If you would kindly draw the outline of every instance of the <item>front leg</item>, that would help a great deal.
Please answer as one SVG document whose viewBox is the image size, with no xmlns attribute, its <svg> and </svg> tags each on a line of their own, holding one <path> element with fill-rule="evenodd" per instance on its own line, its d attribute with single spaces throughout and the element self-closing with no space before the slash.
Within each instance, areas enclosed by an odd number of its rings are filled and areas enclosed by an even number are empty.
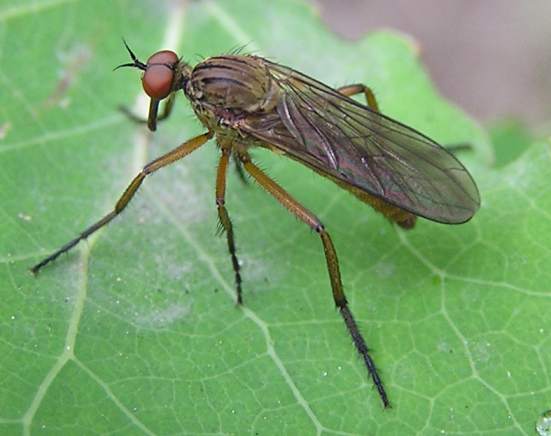
<svg viewBox="0 0 551 436">
<path fill-rule="evenodd" d="M 167 119 L 172 112 L 174 105 L 176 93 L 174 92 L 169 95 L 167 100 L 165 101 L 161 115 L 157 115 L 159 103 L 159 101 L 152 99 L 150 103 L 148 119 L 145 119 L 133 113 L 131 109 L 123 105 L 119 106 L 119 110 L 131 120 L 139 124 L 147 124 L 149 129 L 152 131 L 156 131 L 157 122 Z"/>
<path fill-rule="evenodd" d="M 62 254 L 67 252 L 80 242 L 88 237 L 111 221 L 123 211 L 134 196 L 146 177 L 160 169 L 183 158 L 201 146 L 214 135 L 210 131 L 190 139 L 174 149 L 145 165 L 141 171 L 135 176 L 117 202 L 113 210 L 98 221 L 87 228 L 76 237 L 68 242 L 52 254 L 42 260 L 31 268 L 31 272 L 36 275 L 44 266 L 53 261 Z"/>
</svg>

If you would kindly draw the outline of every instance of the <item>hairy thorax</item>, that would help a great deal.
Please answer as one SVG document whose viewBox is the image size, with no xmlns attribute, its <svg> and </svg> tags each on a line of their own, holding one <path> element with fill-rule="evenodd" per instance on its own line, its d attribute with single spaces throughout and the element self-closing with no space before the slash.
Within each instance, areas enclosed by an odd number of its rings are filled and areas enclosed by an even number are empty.
<svg viewBox="0 0 551 436">
<path fill-rule="evenodd" d="M 190 78 L 185 86 L 184 91 L 199 119 L 210 130 L 215 132 L 221 146 L 229 142 L 236 142 L 243 143 L 247 135 L 239 130 L 239 122 L 246 117 L 265 114 L 276 109 L 279 98 L 278 88 L 265 66 L 263 59 L 255 56 L 239 56 L 235 55 L 211 57 L 200 63 L 193 68 Z"/>
</svg>

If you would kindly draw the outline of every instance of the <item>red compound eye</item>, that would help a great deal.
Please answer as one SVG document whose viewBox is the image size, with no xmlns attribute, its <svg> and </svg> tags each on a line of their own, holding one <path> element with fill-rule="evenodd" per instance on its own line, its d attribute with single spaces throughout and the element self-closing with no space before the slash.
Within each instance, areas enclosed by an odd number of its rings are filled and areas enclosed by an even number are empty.
<svg viewBox="0 0 551 436">
<path fill-rule="evenodd" d="M 155 53 L 147 60 L 147 67 L 142 78 L 142 84 L 144 89 L 148 96 L 159 100 L 167 97 L 170 93 L 174 76 L 174 71 L 172 68 L 178 61 L 178 56 L 173 52 L 168 50 L 164 50 Z"/>
</svg>

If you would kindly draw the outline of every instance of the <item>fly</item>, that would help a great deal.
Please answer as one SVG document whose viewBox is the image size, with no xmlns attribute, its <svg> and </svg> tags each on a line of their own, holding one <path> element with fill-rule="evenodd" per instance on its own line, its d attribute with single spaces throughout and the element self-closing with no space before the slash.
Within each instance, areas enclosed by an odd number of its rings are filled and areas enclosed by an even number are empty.
<svg viewBox="0 0 551 436">
<path fill-rule="evenodd" d="M 124 210 L 146 177 L 158 170 L 183 158 L 214 138 L 220 151 L 215 190 L 217 211 L 221 227 L 225 234 L 234 272 L 237 303 L 242 304 L 242 282 L 232 223 L 225 205 L 226 175 L 229 161 L 232 156 L 241 175 L 245 171 L 284 207 L 318 234 L 323 247 L 334 301 L 357 350 L 363 361 L 385 408 L 390 406 L 389 399 L 368 348 L 349 307 L 344 293 L 336 250 L 324 224 L 254 163 L 248 151 L 255 147 L 263 147 L 296 160 L 347 190 L 382 214 L 390 221 L 405 229 L 413 228 L 418 217 L 446 224 L 459 224 L 470 220 L 480 205 L 479 193 L 473 178 L 453 154 L 425 135 L 380 113 L 373 91 L 361 83 L 335 89 L 293 69 L 254 55 L 229 55 L 210 57 L 193 67 L 168 50 L 157 51 L 143 64 L 125 44 L 132 61 L 118 67 L 132 67 L 143 71 L 142 85 L 150 100 L 147 124 L 150 130 L 155 131 L 157 122 L 170 115 L 176 93 L 182 89 L 206 131 L 147 164 L 131 182 L 116 203 L 113 210 L 56 251 L 31 268 L 33 274 L 108 223 Z M 350 97 L 357 94 L 365 95 L 367 106 Z M 163 111 L 159 114 L 159 103 L 166 100 Z"/>
</svg>

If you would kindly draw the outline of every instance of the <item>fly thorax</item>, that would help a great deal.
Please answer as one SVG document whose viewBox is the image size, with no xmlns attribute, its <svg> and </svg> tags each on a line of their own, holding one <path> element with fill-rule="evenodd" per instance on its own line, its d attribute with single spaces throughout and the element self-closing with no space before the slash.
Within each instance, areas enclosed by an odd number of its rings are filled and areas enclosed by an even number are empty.
<svg viewBox="0 0 551 436">
<path fill-rule="evenodd" d="M 197 65 L 193 70 L 188 84 L 186 93 L 194 105 L 197 105 L 204 109 L 219 113 L 228 111 L 238 116 L 258 112 L 268 112 L 276 106 L 278 89 L 269 75 L 262 59 L 251 56 L 222 56 L 210 58 Z"/>
</svg>

